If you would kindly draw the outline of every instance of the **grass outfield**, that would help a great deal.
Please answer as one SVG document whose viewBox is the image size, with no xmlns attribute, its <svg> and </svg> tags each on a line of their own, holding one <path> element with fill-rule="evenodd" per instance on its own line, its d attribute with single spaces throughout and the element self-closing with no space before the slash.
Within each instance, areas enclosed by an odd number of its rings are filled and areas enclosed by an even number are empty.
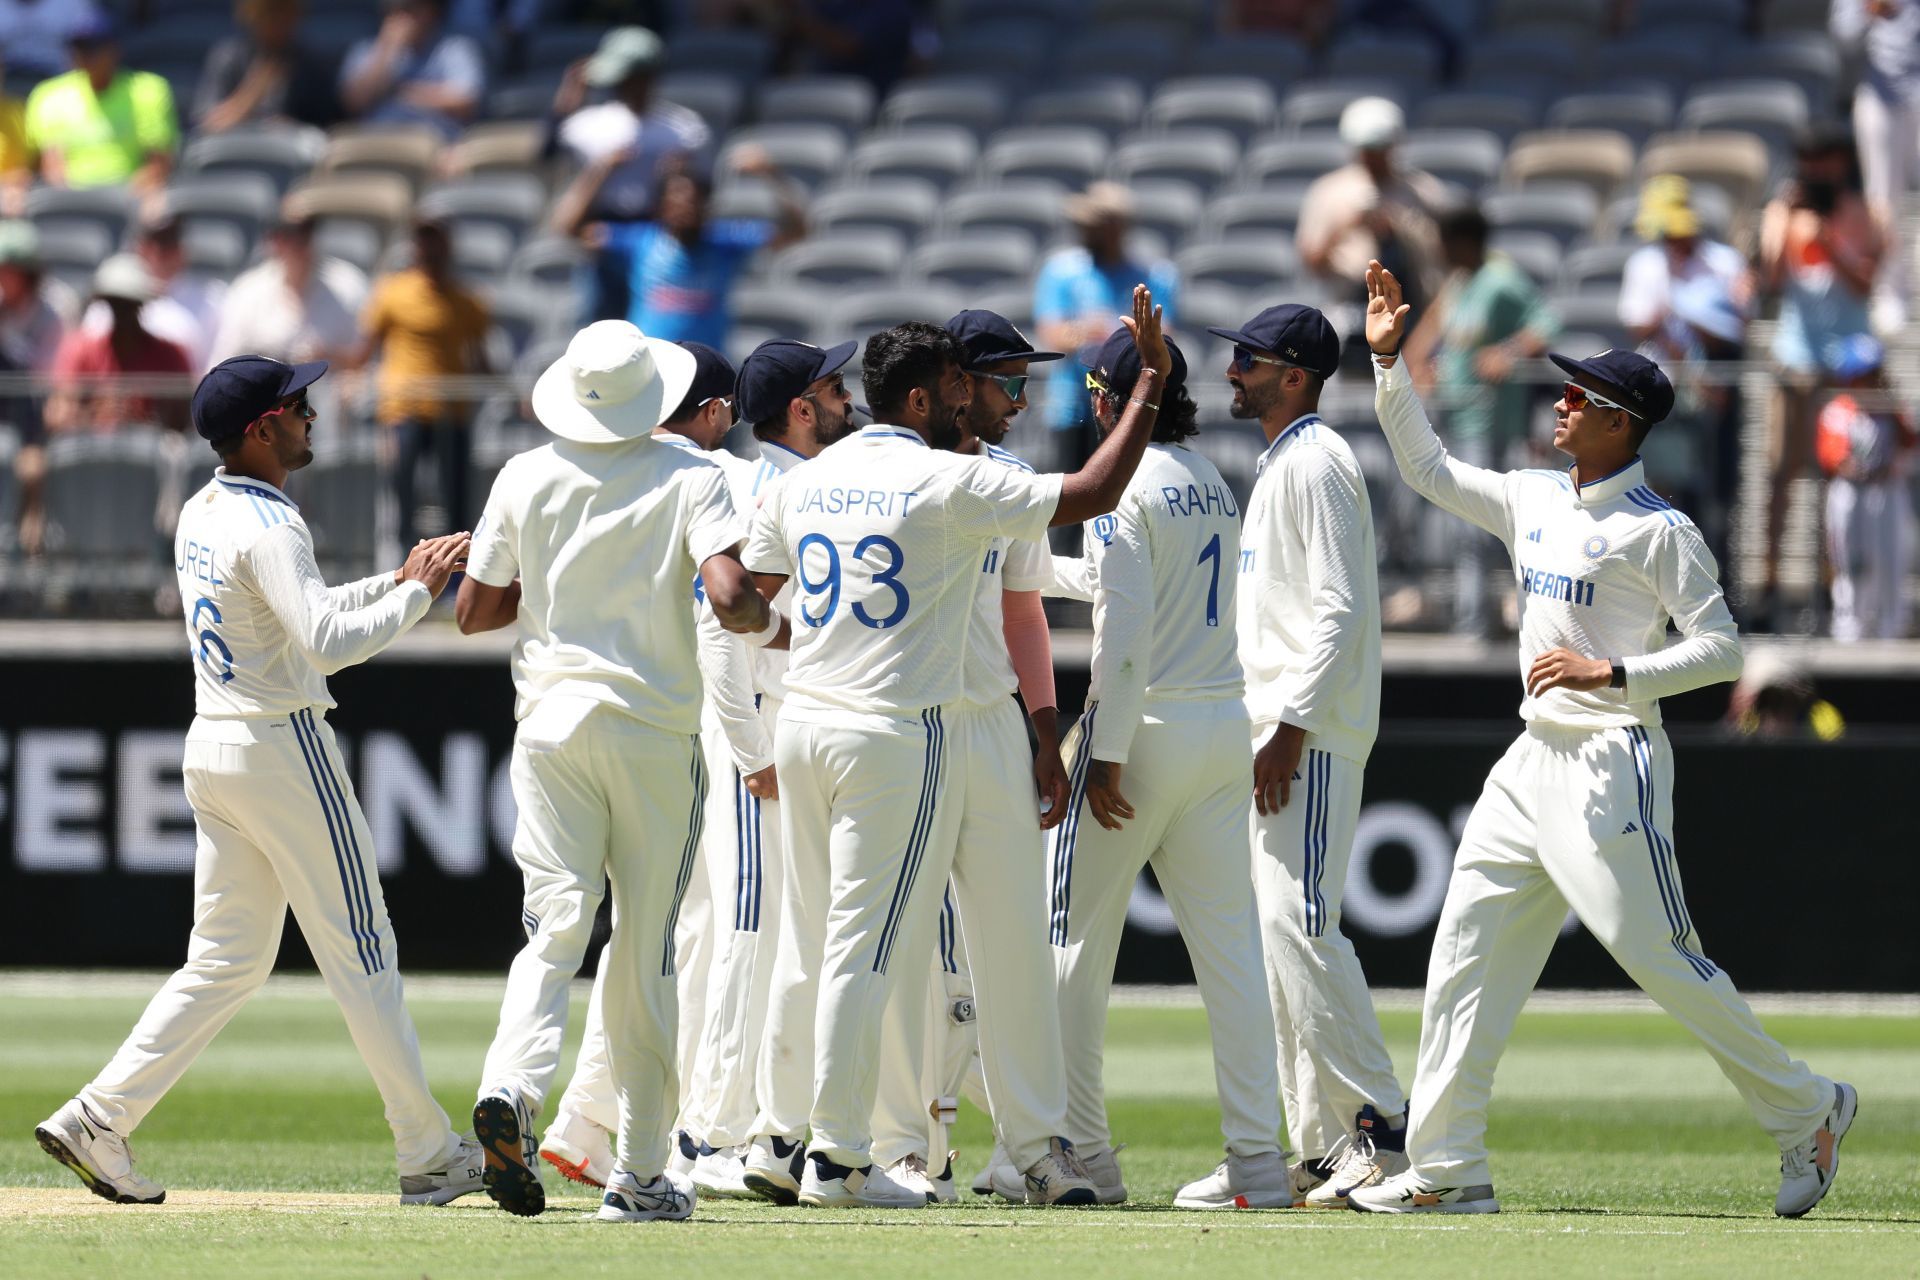
<svg viewBox="0 0 1920 1280">
<path fill-rule="evenodd" d="M 514 1220 L 475 1196 L 444 1209 L 401 1209 L 381 1107 L 333 1008 L 314 982 L 278 980 L 240 1014 L 135 1138 L 142 1170 L 170 1188 L 165 1207 L 117 1207 L 94 1198 L 36 1148 L 31 1130 L 106 1060 L 160 978 L 38 979 L 0 976 L 0 1276 L 324 1277 L 623 1276 L 666 1264 L 734 1274 L 1055 1277 L 1098 1269 L 1101 1278 L 1396 1272 L 1727 1275 L 1920 1275 L 1920 1018 L 1882 1014 L 1783 1013 L 1764 1019 L 1794 1054 L 1857 1084 L 1863 1101 L 1835 1192 L 1804 1222 L 1772 1218 L 1777 1156 L 1706 1055 L 1658 1013 L 1534 1008 L 1524 1018 L 1504 1062 L 1490 1125 L 1500 1217 L 1392 1219 L 1300 1211 L 1194 1214 L 1167 1207 L 1176 1185 L 1211 1168 L 1220 1147 L 1204 1018 L 1197 1008 L 1129 1005 L 1113 1010 L 1108 1051 L 1110 1103 L 1135 1206 L 1060 1212 L 965 1204 L 909 1213 L 804 1210 L 706 1201 L 692 1223 L 624 1226 L 590 1222 L 594 1198 L 564 1182 L 541 1219 Z M 419 981 L 410 1000 L 437 1093 L 461 1128 L 497 1006 L 498 984 Z M 1418 1028 L 1413 1012 L 1388 1012 L 1383 1019 L 1394 1059 L 1407 1074 Z M 968 1177 L 989 1149 L 984 1121 L 967 1111 L 957 1137 Z"/>
</svg>

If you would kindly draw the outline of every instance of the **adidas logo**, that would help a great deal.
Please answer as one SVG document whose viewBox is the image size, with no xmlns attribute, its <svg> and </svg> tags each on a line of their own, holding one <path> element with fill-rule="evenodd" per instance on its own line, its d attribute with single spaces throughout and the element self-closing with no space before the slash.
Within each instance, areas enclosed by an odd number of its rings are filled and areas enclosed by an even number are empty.
<svg viewBox="0 0 1920 1280">
<path fill-rule="evenodd" d="M 1639 829 L 1636 823 L 1630 820 L 1622 830 L 1621 834 L 1625 835 L 1636 833 Z"/>
<path fill-rule="evenodd" d="M 1527 540 L 1532 542 L 1539 543 L 1542 541 L 1542 529 L 1537 528 L 1527 534 Z"/>
<path fill-rule="evenodd" d="M 601 399 L 596 390 L 590 388 L 587 392 L 586 399 L 597 401 Z"/>
</svg>

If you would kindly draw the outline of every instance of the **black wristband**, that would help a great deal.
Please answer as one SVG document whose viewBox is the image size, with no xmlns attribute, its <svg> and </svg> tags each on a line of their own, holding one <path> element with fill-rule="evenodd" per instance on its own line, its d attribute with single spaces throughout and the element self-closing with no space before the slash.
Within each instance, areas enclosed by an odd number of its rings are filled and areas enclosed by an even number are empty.
<svg viewBox="0 0 1920 1280">
<path fill-rule="evenodd" d="M 1611 676 L 1608 687 L 1625 690 L 1627 681 L 1627 671 L 1623 661 L 1619 659 L 1610 659 L 1611 667 Z"/>
</svg>

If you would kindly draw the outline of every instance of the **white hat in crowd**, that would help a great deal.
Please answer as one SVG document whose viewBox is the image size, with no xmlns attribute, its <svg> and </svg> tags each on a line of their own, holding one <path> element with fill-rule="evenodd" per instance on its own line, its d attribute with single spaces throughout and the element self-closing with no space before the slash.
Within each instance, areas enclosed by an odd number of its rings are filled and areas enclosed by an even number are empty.
<svg viewBox="0 0 1920 1280">
<path fill-rule="evenodd" d="M 605 320 L 590 325 L 576 333 L 563 356 L 542 373 L 533 389 L 532 404 L 536 417 L 550 431 L 565 439 L 586 443 L 612 443 L 643 438 L 671 414 L 685 396 L 697 370 L 695 355 L 670 341 L 649 338 L 627 320 Z"/>
<path fill-rule="evenodd" d="M 92 294 L 102 298 L 127 300 L 144 303 L 157 298 L 159 290 L 151 273 L 141 258 L 131 253 L 119 253 L 106 258 L 97 268 L 92 281 Z"/>
<path fill-rule="evenodd" d="M 1404 114 L 1399 106 L 1389 99 L 1378 97 L 1364 97 L 1349 103 L 1342 112 L 1339 123 L 1339 134 L 1343 143 L 1353 150 L 1373 150 L 1393 145 L 1402 138 L 1405 128 Z"/>
</svg>

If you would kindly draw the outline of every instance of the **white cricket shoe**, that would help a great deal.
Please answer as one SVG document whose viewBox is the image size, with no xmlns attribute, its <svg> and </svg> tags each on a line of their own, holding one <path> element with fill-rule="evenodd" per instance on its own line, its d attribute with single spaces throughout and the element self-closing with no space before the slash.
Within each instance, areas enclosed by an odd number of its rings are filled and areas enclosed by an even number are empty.
<svg viewBox="0 0 1920 1280">
<path fill-rule="evenodd" d="M 685 1177 L 668 1170 L 645 1183 L 624 1169 L 617 1169 L 608 1182 L 596 1220 L 613 1222 L 639 1222 L 659 1220 L 683 1220 L 691 1216 L 697 1200 L 697 1194 L 692 1183 Z"/>
<path fill-rule="evenodd" d="M 422 1204 L 439 1206 L 447 1204 L 460 1197 L 484 1189 L 485 1152 L 477 1140 L 463 1138 L 454 1155 L 444 1169 L 411 1175 L 403 1175 L 400 1180 L 400 1202 L 404 1205 Z"/>
<path fill-rule="evenodd" d="M 942 1171 L 937 1174 L 930 1173 L 929 1180 L 933 1190 L 934 1198 L 931 1203 L 950 1204 L 958 1203 L 959 1198 L 955 1183 L 953 1167 L 958 1151 L 949 1151 Z"/>
<path fill-rule="evenodd" d="M 1491 1184 L 1463 1186 L 1431 1186 L 1415 1171 L 1409 1170 L 1373 1186 L 1353 1189 L 1347 1197 L 1348 1208 L 1360 1212 L 1399 1214 L 1497 1214 L 1500 1209 Z"/>
<path fill-rule="evenodd" d="M 1858 1113 L 1858 1096 L 1854 1085 L 1836 1082 L 1834 1086 L 1834 1106 L 1822 1124 L 1806 1142 L 1783 1151 L 1781 1162 L 1782 1180 L 1775 1207 L 1776 1215 L 1789 1218 L 1801 1218 L 1825 1197 L 1838 1173 L 1840 1144 Z"/>
<path fill-rule="evenodd" d="M 1090 1149 L 1076 1148 L 1094 1185 L 1097 1203 L 1103 1205 L 1121 1204 L 1127 1201 L 1127 1191 L 1117 1157 L 1119 1152 L 1125 1149 L 1125 1144 L 1113 1147 L 1104 1146 Z"/>
<path fill-rule="evenodd" d="M 758 1198 L 756 1193 L 747 1187 L 744 1180 L 745 1172 L 744 1147 L 731 1147 L 726 1149 L 702 1152 L 696 1160 L 691 1179 L 697 1191 L 704 1196 L 729 1199 Z"/>
<path fill-rule="evenodd" d="M 932 1174 L 925 1159 L 917 1153 L 910 1153 L 886 1168 L 886 1175 L 896 1183 L 922 1194 L 926 1204 L 954 1203 L 957 1199 L 952 1178 L 952 1158 L 954 1153 L 950 1153 L 944 1172 L 939 1175 Z"/>
<path fill-rule="evenodd" d="M 472 1116 L 475 1137 L 483 1149 L 485 1164 L 483 1181 L 490 1198 L 508 1212 L 518 1216 L 536 1216 L 545 1210 L 545 1193 L 538 1174 L 538 1142 L 532 1131 L 532 1114 L 515 1091 L 503 1086 L 488 1091 L 476 1101 Z"/>
<path fill-rule="evenodd" d="M 1086 1166 L 1078 1156 L 1071 1142 L 1056 1135 L 1048 1140 L 1048 1152 L 1023 1172 L 1026 1203 L 1035 1205 L 1090 1206 L 1098 1203 L 1095 1188 Z"/>
<path fill-rule="evenodd" d="M 775 1136 L 760 1136 L 750 1142 L 745 1155 L 743 1181 L 747 1189 L 759 1197 L 784 1206 L 798 1204 L 806 1156 L 805 1144 Z"/>
<path fill-rule="evenodd" d="M 561 1110 L 540 1142 L 539 1155 L 567 1179 L 598 1188 L 605 1187 L 615 1167 L 612 1132 L 594 1121 L 578 1113 Z"/>
<path fill-rule="evenodd" d="M 104 1199 L 121 1204 L 158 1204 L 165 1201 L 165 1189 L 137 1173 L 128 1141 L 89 1114 L 84 1103 L 77 1098 L 70 1100 L 34 1130 L 41 1149 L 75 1173 L 89 1190 Z"/>
<path fill-rule="evenodd" d="M 1018 1187 L 1020 1182 L 1018 1171 L 1014 1169 L 1002 1143 L 996 1138 L 988 1163 L 976 1174 L 969 1187 L 976 1196 L 987 1197 L 999 1192 L 994 1179 L 1002 1170 L 1013 1186 Z M 1023 1188 L 1017 1196 L 1012 1198 L 1024 1198 Z"/>
<path fill-rule="evenodd" d="M 1276 1151 L 1244 1157 L 1228 1153 L 1211 1174 L 1184 1186 L 1174 1200 L 1175 1207 L 1190 1209 L 1271 1209 L 1295 1207 L 1298 1198 L 1293 1174 L 1283 1154 Z"/>
<path fill-rule="evenodd" d="M 928 1204 L 925 1191 L 899 1183 L 872 1163 L 860 1168 L 852 1168 L 835 1163 L 815 1152 L 807 1159 L 798 1198 L 800 1203 L 816 1207 L 912 1208 Z"/>
<path fill-rule="evenodd" d="M 1353 1133 L 1345 1137 L 1323 1163 L 1331 1169 L 1324 1180 L 1304 1196 L 1304 1207 L 1323 1209 L 1345 1209 L 1349 1192 L 1357 1188 L 1377 1185 L 1406 1171 L 1410 1165 L 1404 1150 L 1386 1150 L 1379 1147 L 1375 1136 L 1386 1130 L 1386 1122 L 1370 1104 L 1362 1108 Z M 1403 1126 L 1398 1132 L 1404 1141 L 1405 1130 Z"/>
</svg>

